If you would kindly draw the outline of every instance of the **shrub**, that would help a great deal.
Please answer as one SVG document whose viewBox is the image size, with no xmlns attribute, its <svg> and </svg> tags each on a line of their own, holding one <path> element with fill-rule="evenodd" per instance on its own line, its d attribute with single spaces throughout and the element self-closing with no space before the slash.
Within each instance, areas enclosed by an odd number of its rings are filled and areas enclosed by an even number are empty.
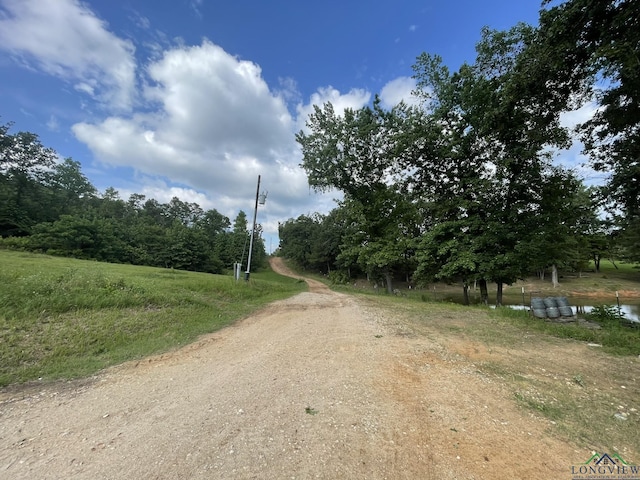
<svg viewBox="0 0 640 480">
<path fill-rule="evenodd" d="M 602 305 L 594 306 L 592 310 L 588 314 L 590 318 L 600 323 L 607 323 L 618 322 L 624 319 L 624 313 L 616 305 Z"/>
</svg>

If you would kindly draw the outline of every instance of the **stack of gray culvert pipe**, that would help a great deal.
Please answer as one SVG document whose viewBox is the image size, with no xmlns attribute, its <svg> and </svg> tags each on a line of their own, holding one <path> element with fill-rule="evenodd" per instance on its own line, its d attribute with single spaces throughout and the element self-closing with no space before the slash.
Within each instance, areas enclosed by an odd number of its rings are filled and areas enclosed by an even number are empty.
<svg viewBox="0 0 640 480">
<path fill-rule="evenodd" d="M 556 301 L 561 316 L 565 317 L 569 317 L 573 316 L 573 310 L 569 305 L 568 299 L 565 297 L 556 297 Z"/>
<path fill-rule="evenodd" d="M 538 297 L 532 297 L 531 300 L 531 306 L 532 312 L 534 317 L 543 319 L 547 318 L 546 306 L 543 299 Z"/>
<path fill-rule="evenodd" d="M 555 297 L 547 297 L 543 299 L 546 310 L 546 314 L 548 318 L 560 318 L 560 312 Z"/>
</svg>

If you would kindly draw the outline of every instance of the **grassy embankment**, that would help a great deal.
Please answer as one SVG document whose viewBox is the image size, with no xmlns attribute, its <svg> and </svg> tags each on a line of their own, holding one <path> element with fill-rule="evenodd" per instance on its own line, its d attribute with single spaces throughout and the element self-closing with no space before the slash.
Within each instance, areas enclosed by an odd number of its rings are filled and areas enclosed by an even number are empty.
<svg viewBox="0 0 640 480">
<path fill-rule="evenodd" d="M 588 272 L 579 277 L 575 276 L 561 278 L 559 287 L 554 288 L 549 280 L 529 279 L 504 287 L 504 304 L 517 305 L 523 303 L 522 287 L 524 290 L 524 304 L 528 305 L 531 297 L 560 296 L 567 296 L 572 305 L 616 305 L 616 292 L 618 292 L 622 303 L 638 304 L 640 300 L 640 270 L 634 265 L 617 263 L 617 269 L 609 262 L 603 261 L 600 273 Z M 630 328 L 623 322 L 612 319 L 601 320 L 582 314 L 577 317 L 599 323 L 602 328 L 588 328 L 585 323 L 558 323 L 533 319 L 528 312 L 503 308 L 487 312 L 492 318 L 528 330 L 532 330 L 559 338 L 568 338 L 602 345 L 603 349 L 609 353 L 622 356 L 629 355 L 640 355 L 640 328 Z M 450 285 L 439 283 L 425 288 L 410 290 L 400 287 L 400 297 L 403 302 L 420 304 L 435 303 L 450 305 L 455 310 L 462 297 L 460 285 Z M 374 290 L 369 282 L 357 281 L 350 285 L 335 285 L 331 288 L 348 293 L 355 293 L 380 297 L 388 296 L 383 289 Z M 466 313 L 488 308 L 477 304 L 469 307 L 462 307 Z M 489 301 L 495 301 L 495 285 L 489 285 Z M 479 291 L 471 290 L 470 294 L 472 302 L 479 302 Z M 311 275 L 316 279 L 327 282 L 327 278 Z"/>
<path fill-rule="evenodd" d="M 40 379 L 44 380 L 65 379 L 90 375 L 108 366 L 175 348 L 195 340 L 198 336 L 221 328 L 274 300 L 287 297 L 307 288 L 303 282 L 277 275 L 270 271 L 252 274 L 250 282 L 235 282 L 232 277 L 137 266 L 109 264 L 0 250 L 0 386 Z"/>
</svg>

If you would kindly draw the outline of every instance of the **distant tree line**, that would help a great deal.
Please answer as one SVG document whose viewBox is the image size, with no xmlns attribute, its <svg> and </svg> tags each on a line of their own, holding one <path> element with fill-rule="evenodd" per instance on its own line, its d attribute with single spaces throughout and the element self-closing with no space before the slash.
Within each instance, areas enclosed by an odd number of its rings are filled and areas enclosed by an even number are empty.
<svg viewBox="0 0 640 480">
<path fill-rule="evenodd" d="M 475 61 L 451 72 L 437 55 L 421 54 L 414 65 L 415 93 L 422 101 L 416 108 L 401 104 L 390 110 L 383 109 L 377 97 L 372 105 L 338 114 L 330 103 L 316 107 L 307 124 L 308 130 L 297 135 L 310 185 L 319 191 L 338 189 L 345 198 L 331 214 L 298 217 L 280 225 L 281 252 L 306 268 L 323 270 L 338 278 L 348 278 L 355 270 L 385 282 L 390 292 L 397 277 L 415 282 L 460 281 L 466 294 L 470 282 L 477 283 L 486 299 L 486 282 L 496 282 L 500 304 L 503 286 L 531 274 L 551 270 L 554 282 L 559 268 L 580 272 L 592 259 L 598 269 L 601 256 L 614 256 L 640 262 L 640 20 L 640 3 L 629 0 L 570 0 L 542 10 L 538 28 L 520 23 L 506 32 L 483 29 Z M 586 187 L 573 171 L 554 163 L 552 151 L 570 146 L 573 134 L 561 125 L 561 113 L 592 104 L 596 114 L 572 133 L 581 137 L 593 168 L 606 173 L 607 181 L 600 187 Z"/>
<path fill-rule="evenodd" d="M 232 268 L 235 262 L 246 264 L 249 245 L 246 213 L 240 211 L 232 226 L 230 219 L 213 209 L 205 211 L 198 204 L 185 202 L 175 197 L 168 203 L 164 204 L 139 194 L 133 194 L 126 200 L 120 198 L 118 192 L 110 187 L 101 195 L 82 172 L 80 163 L 70 158 L 60 162 L 55 151 L 42 145 L 36 134 L 27 132 L 10 133 L 11 124 L 3 124 L 0 128 L 0 247 L 116 263 L 124 263 L 216 273 Z M 255 267 L 264 264 L 267 255 L 258 225 L 254 241 L 251 264 Z"/>
</svg>

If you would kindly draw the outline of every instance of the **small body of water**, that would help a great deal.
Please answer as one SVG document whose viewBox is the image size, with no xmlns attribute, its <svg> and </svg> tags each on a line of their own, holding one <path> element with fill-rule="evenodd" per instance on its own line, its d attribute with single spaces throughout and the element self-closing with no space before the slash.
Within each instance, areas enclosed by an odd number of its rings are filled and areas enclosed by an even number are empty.
<svg viewBox="0 0 640 480">
<path fill-rule="evenodd" d="M 624 319 L 634 322 L 640 323 L 640 305 L 626 305 L 620 304 L 620 311 Z M 571 306 L 574 316 L 578 313 L 588 313 L 595 307 L 590 305 L 581 305 L 579 306 Z M 513 305 L 505 304 L 504 306 L 518 310 L 529 310 L 530 306 L 521 304 Z M 614 306 L 618 306 L 614 304 Z"/>
<path fill-rule="evenodd" d="M 608 299 L 600 299 L 573 297 L 569 297 L 568 300 L 574 314 L 579 313 L 588 313 L 597 305 L 612 305 L 618 307 L 617 302 L 615 297 Z M 635 322 L 640 322 L 640 303 L 627 303 L 620 303 L 620 311 L 623 315 L 624 319 Z M 530 298 L 527 294 L 525 297 L 525 304 L 523 305 L 522 299 L 516 299 L 511 296 L 504 298 L 503 305 L 511 308 L 518 309 L 530 309 Z M 463 303 L 462 295 L 443 295 L 442 300 L 457 303 Z M 472 304 L 479 304 L 480 300 L 478 296 L 472 295 L 470 299 Z"/>
</svg>

